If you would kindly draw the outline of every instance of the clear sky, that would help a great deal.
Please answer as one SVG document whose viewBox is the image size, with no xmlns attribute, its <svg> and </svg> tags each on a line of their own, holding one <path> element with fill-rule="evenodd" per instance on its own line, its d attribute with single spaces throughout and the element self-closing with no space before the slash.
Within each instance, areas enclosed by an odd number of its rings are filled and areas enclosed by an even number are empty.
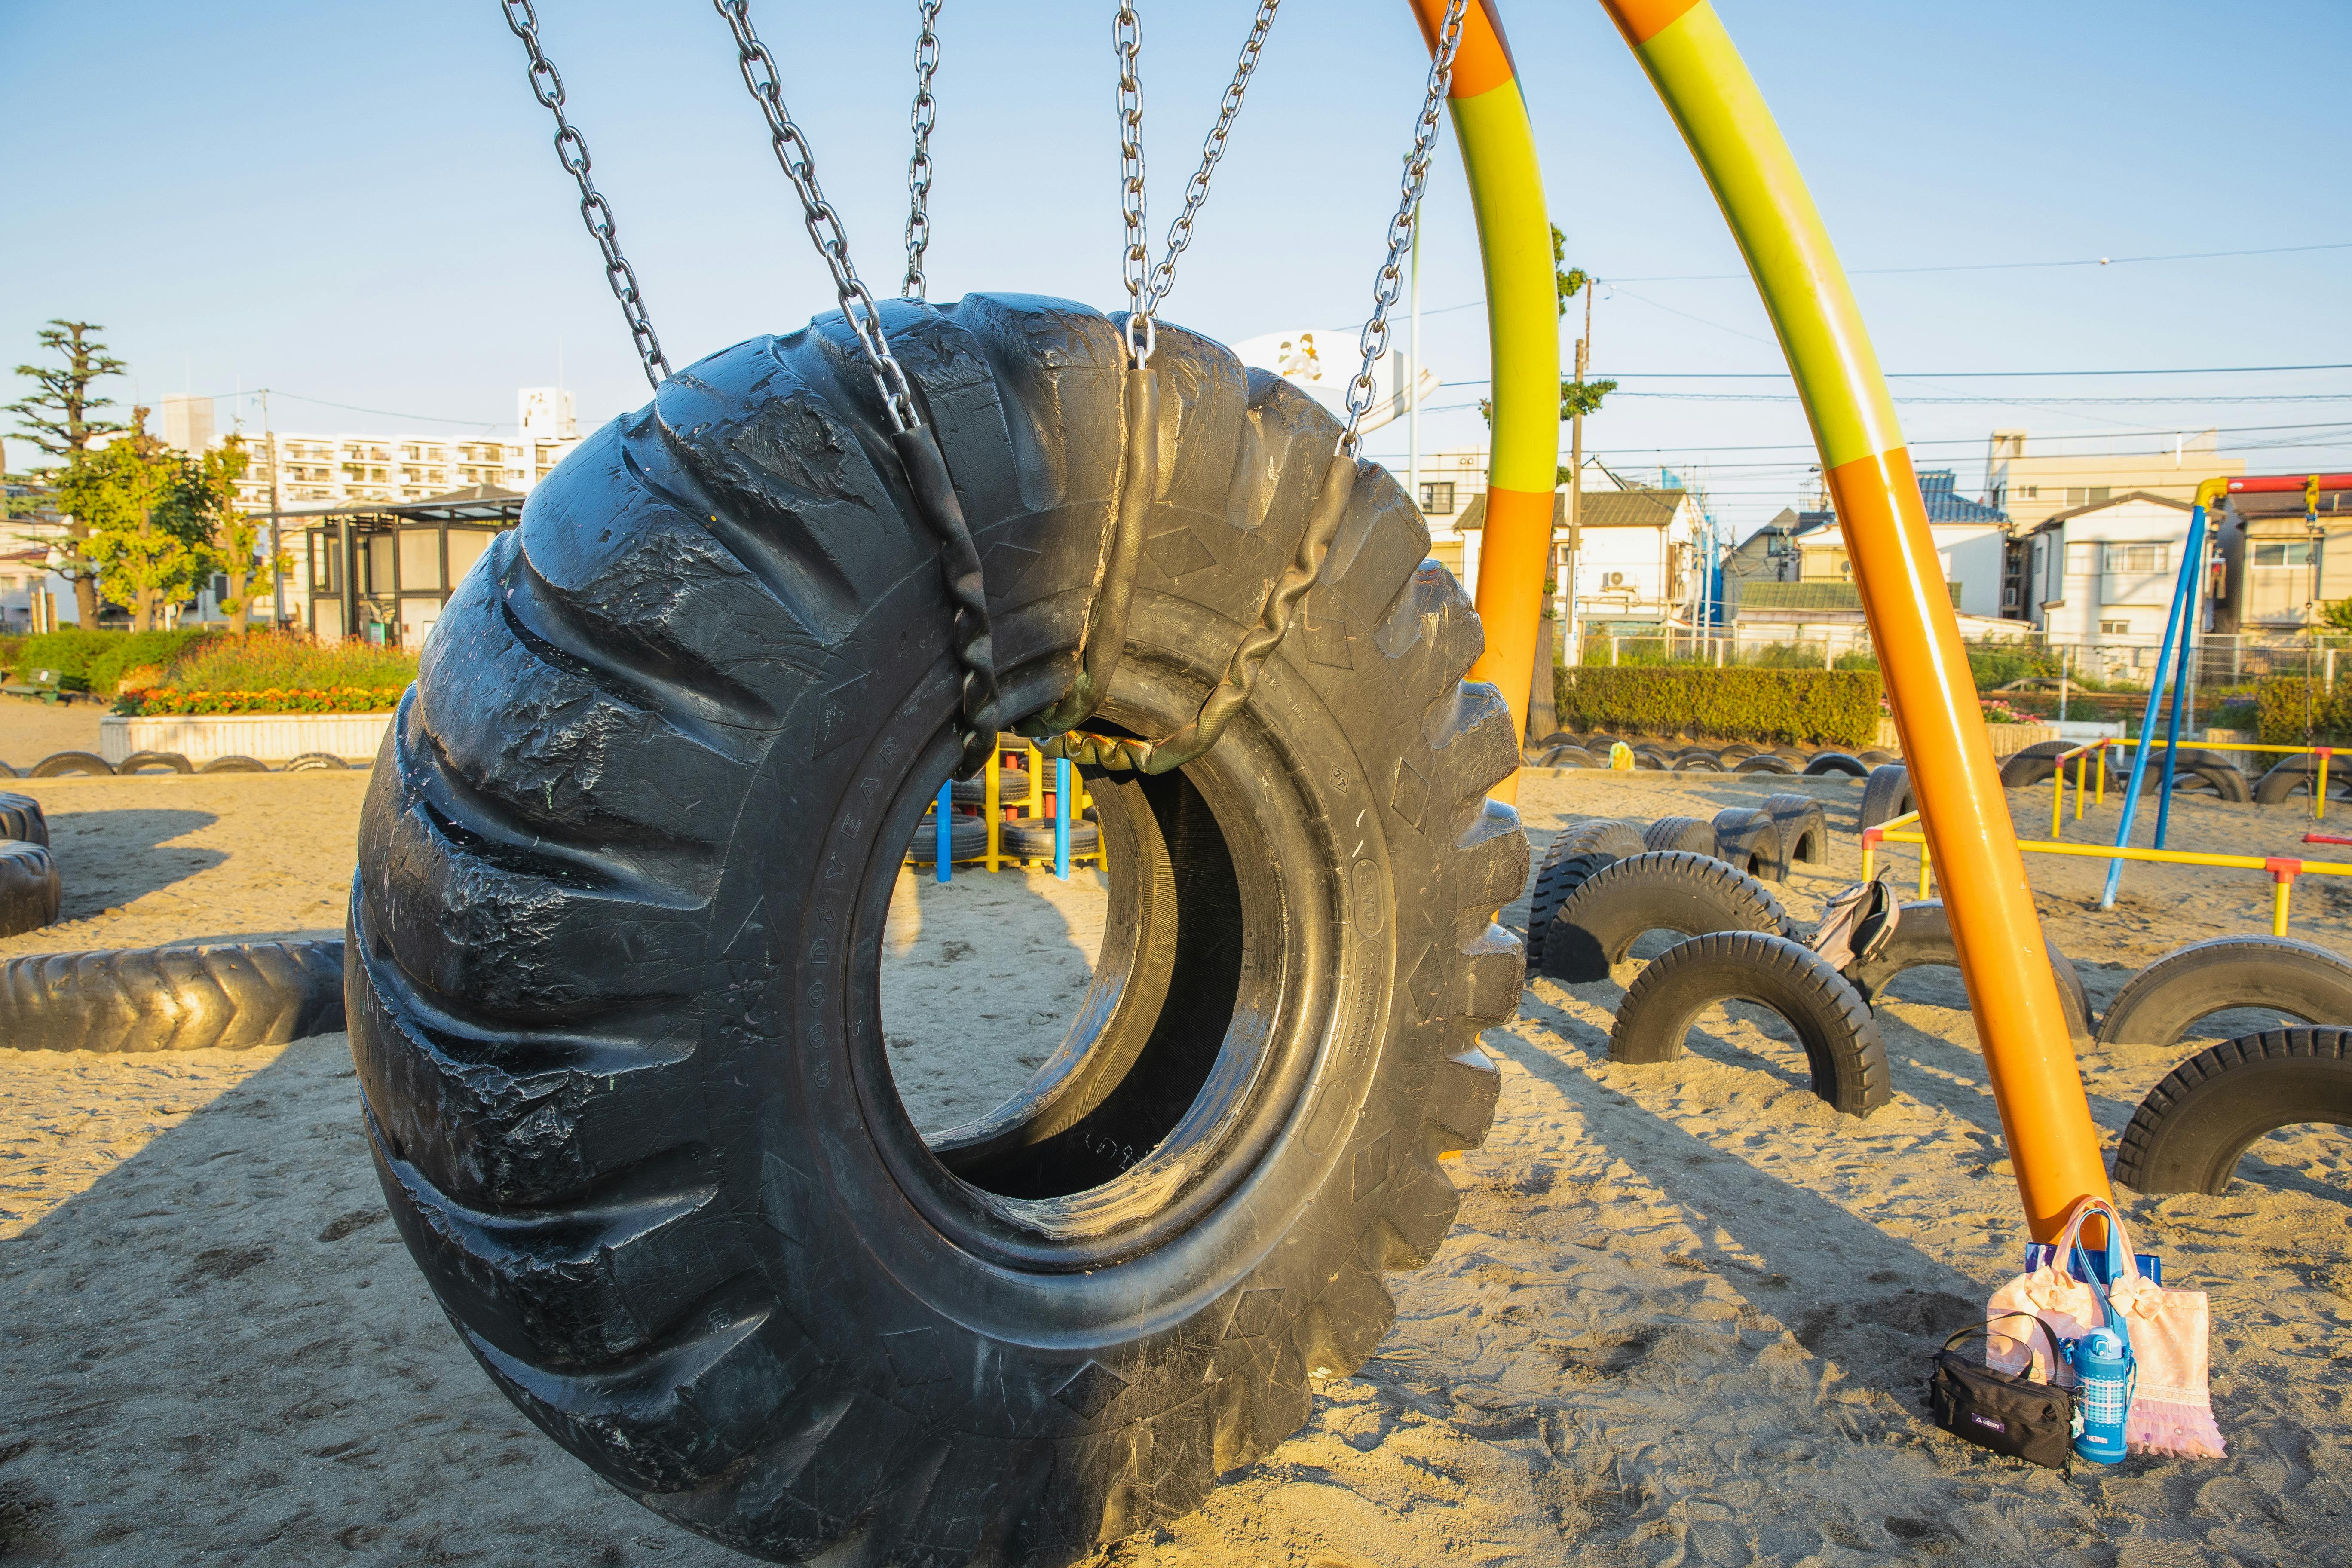
<svg viewBox="0 0 2352 1568">
<path fill-rule="evenodd" d="M 44 318 L 93 319 L 132 370 L 118 398 L 270 387 L 278 427 L 325 432 L 511 426 L 516 386 L 562 381 L 591 424 L 642 403 L 646 390 L 496 0 L 91 5 L 0 4 L 0 128 L 11 216 L 0 228 L 0 365 L 28 358 Z M 2352 7 L 2334 0 L 2220 6 L 2160 0 L 1998 0 L 1939 6 L 1853 0 L 1718 0 L 1822 207 L 1887 368 L 1901 373 L 2298 365 L 2352 362 L 2352 184 L 2337 89 L 2352 64 Z M 1570 260 L 1600 275 L 1593 371 L 1624 379 L 1587 442 L 1629 474 L 1667 464 L 1706 482 L 1725 519 L 1745 527 L 1802 498 L 1812 457 L 1764 314 L 1701 180 L 1643 77 L 1597 5 L 1504 0 Z M 541 0 L 541 27 L 674 363 L 830 310 L 832 298 L 709 5 Z M 1228 341 L 1295 327 L 1360 323 L 1426 64 L 1404 5 L 1288 0 L 1164 316 Z M 1122 305 L 1109 5 L 946 0 L 938 93 L 932 297 L 1006 289 Z M 2150 450 L 2210 425 L 2258 471 L 2352 466 L 2352 371 L 1895 383 L 1922 467 L 1949 460 L 1974 494 L 1987 430 L 2017 425 L 2079 449 Z M 901 272 L 914 6 L 753 5 L 868 281 L 887 294 Z M 1143 0 L 1147 142 L 1155 233 L 1172 216 L 1254 7 L 1247 0 Z M 1486 331 L 1482 295 L 1458 163 L 1448 148 L 1433 178 L 1423 275 L 1425 357 L 1451 384 L 1424 426 L 1429 449 L 1476 441 Z M 2120 258 L 2294 246 L 2338 247 L 2187 262 Z M 1669 373 L 1766 373 L 1754 379 L 1665 379 Z M 251 399 L 218 406 L 258 427 Z M 1401 425 L 1369 444 L 1401 454 Z"/>
</svg>

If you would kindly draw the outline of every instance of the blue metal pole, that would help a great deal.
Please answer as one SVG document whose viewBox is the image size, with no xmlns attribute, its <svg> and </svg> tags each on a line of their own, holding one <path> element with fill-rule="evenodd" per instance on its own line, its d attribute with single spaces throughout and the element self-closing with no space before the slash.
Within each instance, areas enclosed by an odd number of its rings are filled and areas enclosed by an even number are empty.
<svg viewBox="0 0 2352 1568">
<path fill-rule="evenodd" d="M 2150 745 L 2169 668 L 2172 663 L 2175 638 L 2181 629 L 2184 605 L 2197 564 L 2194 552 L 2184 558 L 2168 614 L 2141 727 L 2123 807 L 2116 847 L 2127 847 L 2149 758 Z M 2124 860 L 2112 859 L 2099 907 L 2112 910 L 2117 894 Z M 2200 504 L 2192 513 L 2190 532 L 2200 552 L 2206 511 Z"/>
<path fill-rule="evenodd" d="M 1055 876 L 1066 881 L 1070 875 L 1071 767 L 1069 758 L 1056 757 L 1055 839 Z"/>
<path fill-rule="evenodd" d="M 938 882 L 948 883 L 951 877 L 952 781 L 940 784 L 935 805 L 936 827 L 935 854 L 935 876 Z"/>
<path fill-rule="evenodd" d="M 2178 744 L 2187 697 L 2190 653 L 2194 642 L 2202 594 L 2203 574 L 2200 569 L 2203 549 L 2204 513 L 2201 508 L 2193 510 L 2185 568 L 2194 573 L 2189 576 L 2168 719 L 2165 761 L 2154 847 L 2160 849 L 2166 846 L 2170 796 L 2174 784 Z"/>
</svg>

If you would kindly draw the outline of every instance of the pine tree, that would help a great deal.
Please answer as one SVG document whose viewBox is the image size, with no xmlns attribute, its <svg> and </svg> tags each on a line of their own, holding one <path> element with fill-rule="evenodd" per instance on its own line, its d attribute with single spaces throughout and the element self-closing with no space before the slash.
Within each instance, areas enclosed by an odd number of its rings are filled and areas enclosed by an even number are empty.
<svg viewBox="0 0 2352 1568">
<path fill-rule="evenodd" d="M 93 334 L 104 330 L 100 324 L 53 319 L 38 333 L 39 345 L 65 356 L 63 367 L 19 364 L 15 374 L 35 379 L 40 390 L 1 409 L 16 416 L 21 427 L 45 454 L 68 463 L 89 449 L 92 439 L 124 434 L 130 427 L 121 422 L 91 417 L 95 411 L 114 406 L 112 400 L 91 394 L 90 386 L 98 378 L 123 374 L 126 363 L 111 356 Z M 58 570 L 73 582 L 80 625 L 94 629 L 99 619 L 98 566 L 79 542 L 90 537 L 89 522 L 75 512 L 68 526 L 68 542 Z"/>
</svg>

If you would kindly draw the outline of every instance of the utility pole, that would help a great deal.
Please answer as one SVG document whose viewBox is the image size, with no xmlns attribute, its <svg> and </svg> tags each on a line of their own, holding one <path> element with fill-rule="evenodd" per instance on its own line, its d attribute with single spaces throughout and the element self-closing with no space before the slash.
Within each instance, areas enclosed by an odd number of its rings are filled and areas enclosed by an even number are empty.
<svg viewBox="0 0 2352 1568">
<path fill-rule="evenodd" d="M 1585 289 L 1585 331 L 1575 342 L 1575 379 L 1579 391 L 1571 416 L 1571 464 L 1567 511 L 1569 535 L 1565 662 L 1571 666 L 1580 665 L 1581 636 L 1579 604 L 1580 568 L 1580 511 L 1583 398 L 1580 393 L 1587 373 L 1591 324 L 1592 280 L 1588 277 Z"/>
<path fill-rule="evenodd" d="M 265 444 L 269 468 L 269 523 L 268 538 L 272 569 L 273 631 L 282 630 L 285 623 L 284 584 L 280 542 L 280 503 L 278 487 L 278 466 L 268 407 L 268 389 L 262 388 L 260 396 L 265 426 Z"/>
</svg>

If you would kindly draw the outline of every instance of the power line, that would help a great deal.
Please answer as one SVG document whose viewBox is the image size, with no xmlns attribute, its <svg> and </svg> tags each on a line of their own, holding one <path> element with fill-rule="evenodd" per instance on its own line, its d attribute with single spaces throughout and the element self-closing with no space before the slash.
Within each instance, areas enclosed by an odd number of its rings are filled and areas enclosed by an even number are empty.
<svg viewBox="0 0 2352 1568">
<path fill-rule="evenodd" d="M 2093 268 L 2352 249 L 2352 241 L 2217 252 L 2182 253 L 2128 257 L 1861 268 L 1849 268 L 1847 276 L 1867 276 Z M 1701 275 L 1659 275 L 1629 278 L 1625 281 L 1643 282 L 1748 279 L 1748 272 Z M 1597 275 L 1595 280 L 1605 285 L 1613 280 Z"/>
<path fill-rule="evenodd" d="M 2231 251 L 2049 260 L 1846 269 L 1848 277 L 2003 270 L 2025 270 L 2105 267 L 2352 249 L 2352 241 Z M 1641 283 L 1751 279 L 1752 274 L 1743 271 L 1715 274 L 1680 275 L 1641 275 L 1618 279 L 1594 274 L 1594 282 L 1605 286 L 1621 282 Z M 1476 308 L 1487 302 L 1484 299 L 1422 311 L 1424 316 Z"/>
<path fill-rule="evenodd" d="M 277 388 L 255 388 L 223 394 L 203 395 L 208 400 L 227 398 L 238 400 L 268 392 L 272 395 L 292 401 L 383 417 L 418 422 L 462 426 L 487 433 L 500 428 L 500 422 L 488 422 L 371 408 L 308 396 Z"/>
<path fill-rule="evenodd" d="M 1664 453 L 1703 454 L 1716 452 L 1782 451 L 1816 452 L 1814 442 L 1798 442 L 1700 447 L 1679 446 L 1645 448 L 1612 448 L 1612 453 Z M 2206 430 L 2216 435 L 2247 435 L 2277 432 L 2322 430 L 2352 432 L 2352 421 L 2326 421 L 2304 424 L 2272 424 L 2240 426 L 2209 426 Z M 2173 428 L 2053 435 L 2032 437 L 2036 444 L 2054 441 L 2088 440 L 2108 441 L 2141 437 L 2169 437 L 2182 433 Z M 1986 439 L 1983 436 L 1916 439 L 1906 444 L 1911 449 L 1936 447 L 1980 447 Z M 1474 405 L 1457 405 L 1453 407 L 1468 407 Z"/>
</svg>

